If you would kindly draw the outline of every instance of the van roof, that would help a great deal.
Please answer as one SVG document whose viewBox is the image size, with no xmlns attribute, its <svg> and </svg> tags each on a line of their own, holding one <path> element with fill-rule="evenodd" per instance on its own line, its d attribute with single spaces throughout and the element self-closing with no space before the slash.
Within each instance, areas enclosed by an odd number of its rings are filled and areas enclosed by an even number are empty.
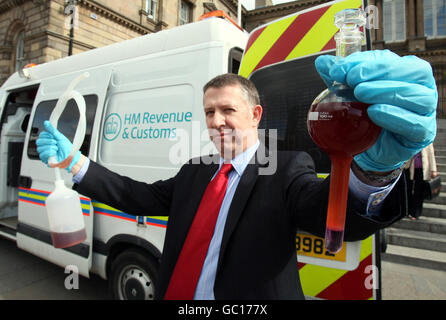
<svg viewBox="0 0 446 320">
<path fill-rule="evenodd" d="M 147 55 L 210 42 L 231 42 L 240 43 L 243 50 L 246 43 L 248 36 L 247 32 L 243 32 L 230 23 L 220 18 L 211 18 L 205 20 L 146 35 L 87 51 L 71 56 L 66 57 L 39 65 L 28 70 L 31 76 L 30 80 L 19 76 L 18 72 L 11 75 L 2 86 L 1 89 L 18 87 L 21 85 L 31 85 L 40 79 L 68 73 L 108 64 Z"/>
</svg>

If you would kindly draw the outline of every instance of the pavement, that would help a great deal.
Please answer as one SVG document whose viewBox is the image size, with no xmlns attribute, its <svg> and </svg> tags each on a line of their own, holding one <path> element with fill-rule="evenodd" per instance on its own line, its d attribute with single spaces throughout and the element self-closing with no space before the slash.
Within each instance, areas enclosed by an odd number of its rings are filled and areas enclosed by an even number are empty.
<svg viewBox="0 0 446 320">
<path fill-rule="evenodd" d="M 446 271 L 440 271 L 427 268 L 418 267 L 397 263 L 382 261 L 381 263 L 382 271 L 381 275 L 382 279 L 382 289 L 381 287 L 382 300 L 446 300 Z"/>
<path fill-rule="evenodd" d="M 69 274 L 66 274 L 64 269 L 16 247 L 16 243 L 0 237 L 0 300 L 105 300 L 110 298 L 107 288 L 107 282 L 97 276 L 93 275 L 89 279 L 79 276 L 78 281 L 77 288 L 66 289 L 65 283 Z"/>
</svg>

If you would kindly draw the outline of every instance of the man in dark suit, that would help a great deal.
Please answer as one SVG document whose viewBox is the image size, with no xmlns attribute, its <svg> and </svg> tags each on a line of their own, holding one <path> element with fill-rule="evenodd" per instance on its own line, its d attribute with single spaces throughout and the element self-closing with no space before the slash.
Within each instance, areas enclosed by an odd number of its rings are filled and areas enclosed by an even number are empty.
<svg viewBox="0 0 446 320">
<path fill-rule="evenodd" d="M 210 137 L 219 152 L 217 156 L 192 159 L 172 178 L 150 184 L 139 182 L 112 172 L 79 154 L 72 159 L 67 157 L 72 143 L 47 122 L 37 142 L 40 158 L 47 164 L 49 156 L 58 155 L 59 165 L 74 174 L 75 188 L 81 193 L 128 213 L 138 215 L 167 215 L 169 219 L 156 287 L 156 298 L 162 299 L 304 299 L 299 279 L 295 243 L 295 235 L 298 228 L 320 236 L 324 234 L 330 179 L 317 179 L 312 159 L 304 152 L 274 152 L 277 159 L 275 174 L 261 174 L 262 169 L 269 165 L 263 146 L 259 143 L 257 129 L 262 113 L 257 91 L 250 81 L 236 75 L 228 74 L 213 78 L 204 88 L 204 110 Z M 384 103 L 372 99 L 382 99 L 383 93 L 368 98 L 374 105 L 383 131 L 375 146 L 356 159 L 352 167 L 345 233 L 345 241 L 361 240 L 406 215 L 405 196 L 405 179 L 400 177 L 401 166 L 412 152 L 433 140 L 431 120 L 426 120 L 426 105 L 435 110 L 434 88 L 423 101 L 423 112 L 419 113 L 415 102 L 398 108 L 408 110 L 415 115 L 426 133 L 411 144 L 395 138 L 389 118 L 395 119 L 395 112 L 381 107 Z M 337 64 L 330 57 L 317 60 L 316 66 L 326 82 L 330 85 L 332 70 L 343 70 L 345 78 L 358 64 L 355 60 Z M 208 190 L 217 178 L 224 182 L 224 191 L 216 210 L 215 221 L 208 227 L 200 224 L 213 209 Z M 412 76 L 400 81 L 407 87 L 416 76 L 417 85 L 432 84 L 432 72 L 424 70 L 427 64 L 420 63 L 421 67 L 413 71 Z M 376 54 L 372 58 L 389 68 L 398 63 L 384 55 Z M 377 86 L 377 81 L 387 80 L 388 74 L 378 77 L 374 74 L 360 83 Z M 210 233 L 202 257 L 198 258 L 201 245 L 195 239 L 205 233 Z M 387 105 L 398 106 L 397 101 L 387 94 Z M 391 149 L 400 144 L 397 156 Z M 375 152 L 374 147 L 387 152 Z M 408 99 L 415 100 L 404 90 Z M 228 168 L 224 174 L 220 174 L 224 167 Z M 375 166 L 377 170 L 369 170 L 370 166 Z M 195 266 L 197 259 L 203 260 Z"/>
</svg>

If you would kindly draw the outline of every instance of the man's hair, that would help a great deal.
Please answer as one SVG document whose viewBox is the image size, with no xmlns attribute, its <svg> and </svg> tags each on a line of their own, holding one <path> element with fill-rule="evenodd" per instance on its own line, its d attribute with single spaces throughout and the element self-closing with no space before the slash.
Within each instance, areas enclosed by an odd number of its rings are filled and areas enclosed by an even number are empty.
<svg viewBox="0 0 446 320">
<path fill-rule="evenodd" d="M 260 104 L 259 94 L 253 82 L 241 76 L 232 73 L 228 73 L 217 76 L 209 81 L 203 88 L 203 94 L 210 88 L 222 88 L 228 86 L 238 85 L 242 91 L 245 95 L 245 99 L 248 104 L 253 107 Z"/>
</svg>

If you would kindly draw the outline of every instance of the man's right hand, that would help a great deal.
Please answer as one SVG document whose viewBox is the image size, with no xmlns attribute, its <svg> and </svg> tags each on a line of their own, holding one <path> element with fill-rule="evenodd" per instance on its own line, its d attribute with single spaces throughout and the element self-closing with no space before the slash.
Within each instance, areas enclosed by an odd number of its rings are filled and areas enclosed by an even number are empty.
<svg viewBox="0 0 446 320">
<path fill-rule="evenodd" d="M 72 167 L 79 161 L 81 154 L 79 150 L 73 157 L 69 157 L 72 148 L 72 144 L 68 138 L 67 138 L 55 128 L 51 124 L 49 121 L 45 121 L 44 126 L 46 130 L 41 132 L 36 142 L 37 150 L 39 154 L 39 158 L 47 165 L 51 167 L 55 167 L 66 168 L 67 172 L 71 172 Z M 48 159 L 52 157 L 56 157 L 58 164 L 48 164 Z"/>
</svg>

